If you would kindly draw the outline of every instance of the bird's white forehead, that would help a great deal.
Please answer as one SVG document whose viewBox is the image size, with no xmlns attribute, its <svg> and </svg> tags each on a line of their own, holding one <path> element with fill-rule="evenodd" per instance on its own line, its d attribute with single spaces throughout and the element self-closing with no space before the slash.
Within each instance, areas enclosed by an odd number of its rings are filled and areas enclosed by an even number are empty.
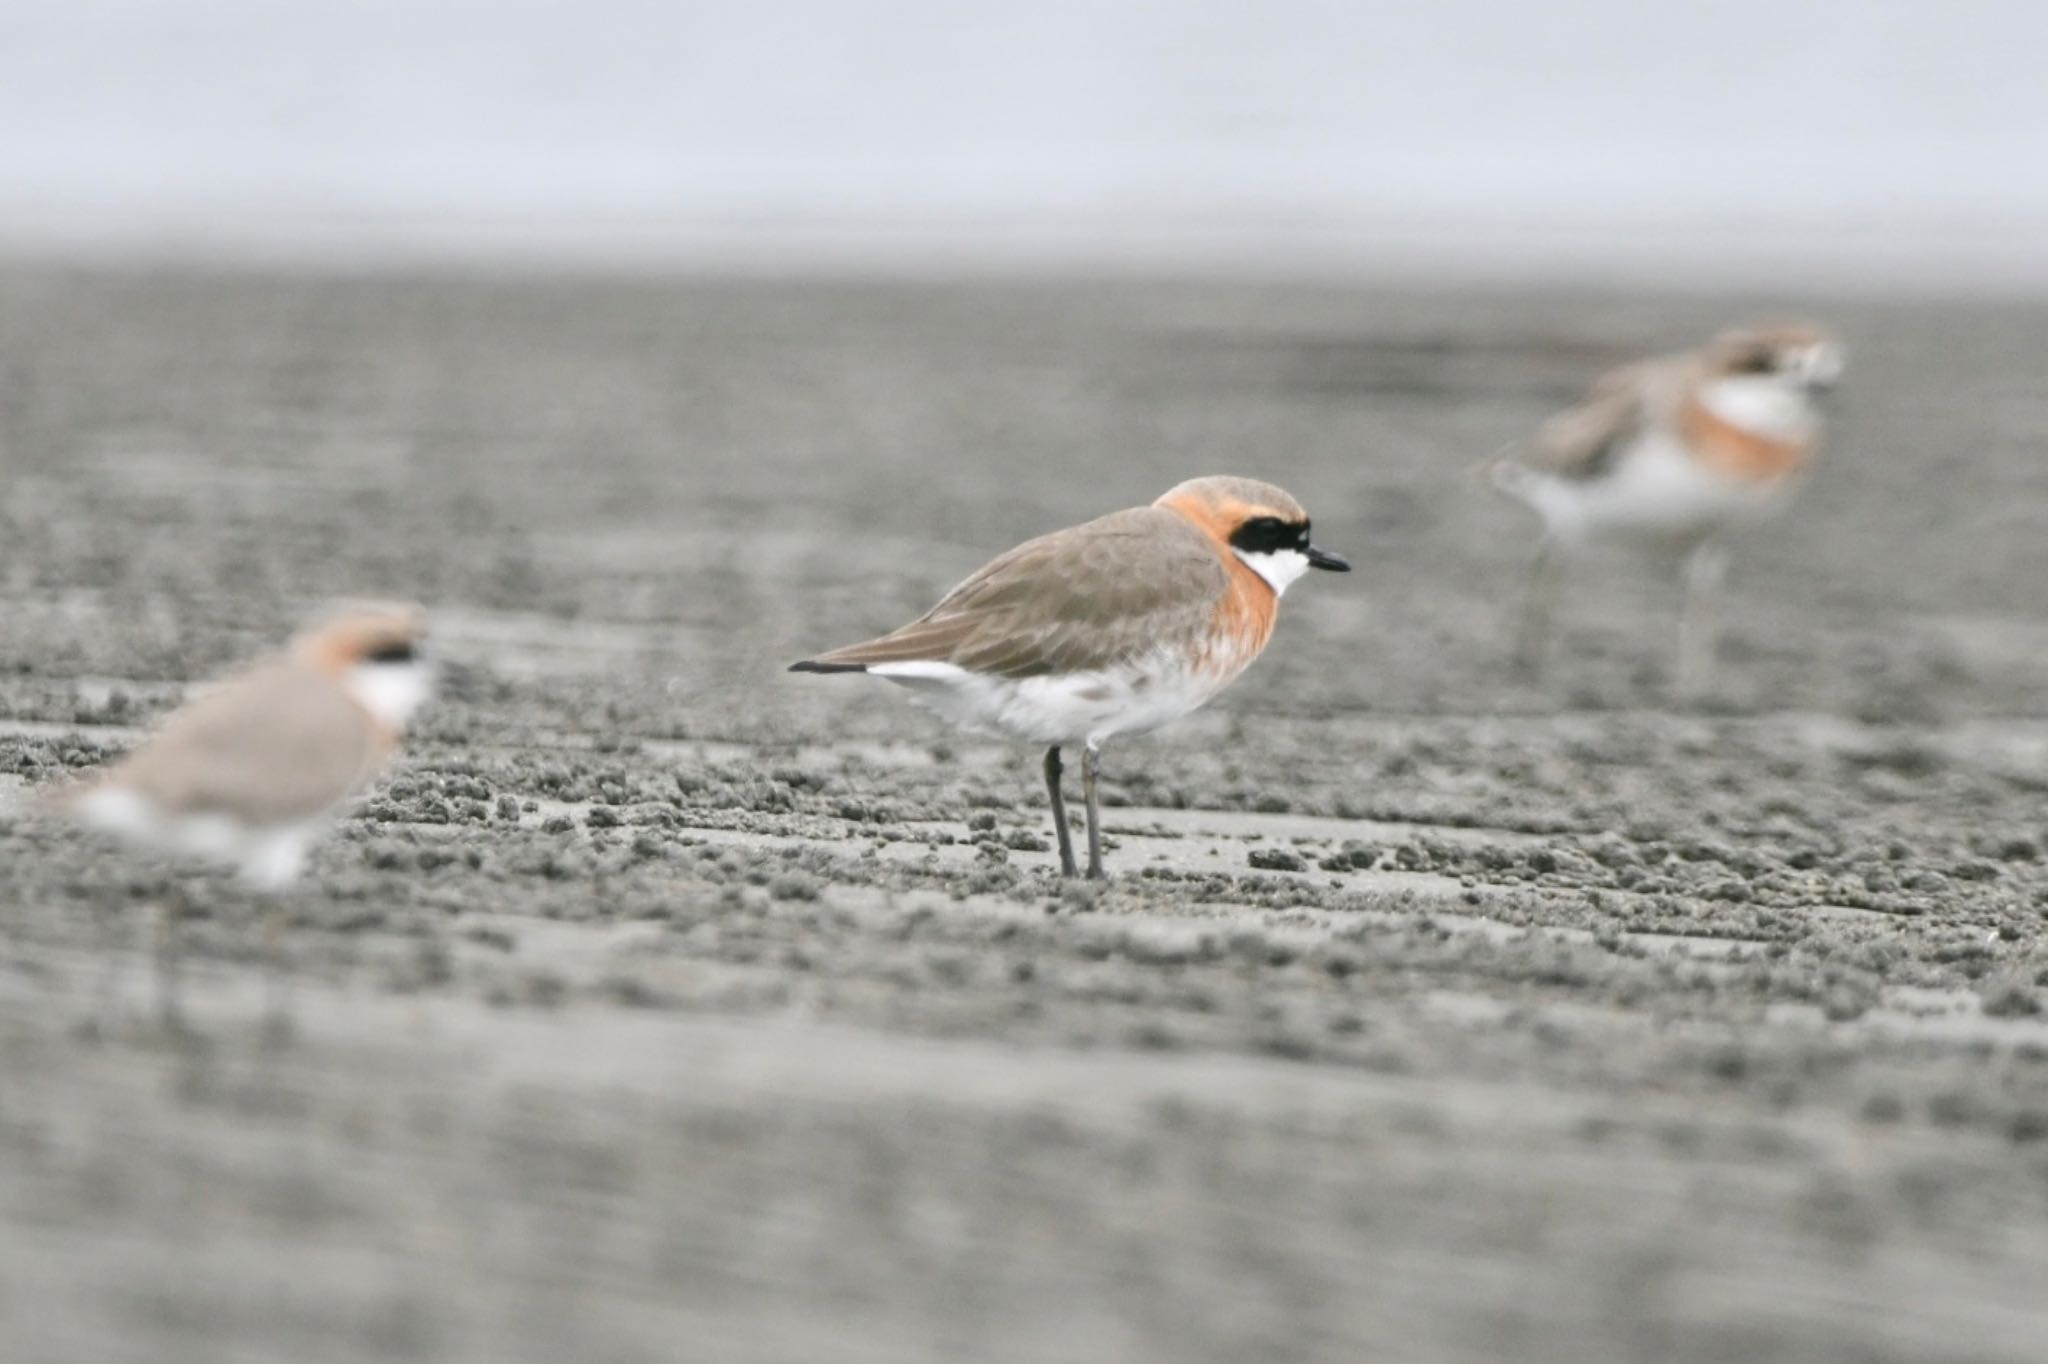
<svg viewBox="0 0 2048 1364">
<path fill-rule="evenodd" d="M 1840 378 L 1845 366 L 1846 357 L 1842 347 L 1836 342 L 1821 340 L 1804 347 L 1798 354 L 1798 363 L 1808 376 L 1829 381 Z"/>
</svg>

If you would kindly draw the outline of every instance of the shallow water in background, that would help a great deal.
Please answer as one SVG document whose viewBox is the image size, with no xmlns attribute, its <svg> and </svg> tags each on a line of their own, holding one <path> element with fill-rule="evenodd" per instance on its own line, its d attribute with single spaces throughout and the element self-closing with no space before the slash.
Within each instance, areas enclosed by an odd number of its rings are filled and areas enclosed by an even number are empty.
<svg viewBox="0 0 2048 1364">
<path fill-rule="evenodd" d="M 1692 13 L 1614 1 L 1520 8 L 1470 0 L 1415 7 L 1324 2 L 1053 3 L 1015 12 L 916 0 L 848 7 L 815 0 L 704 7 L 647 0 L 459 0 L 455 3 L 94 0 L 90 3 L 0 5 L 0 244 L 124 253 L 195 249 L 217 257 L 516 259 L 956 264 L 1077 259 L 1157 268 L 1206 261 L 1297 271 L 1333 264 L 1582 278 L 1841 280 L 1886 290 L 1911 282 L 2048 280 L 2040 239 L 2048 198 L 2036 141 L 2048 104 L 2032 58 L 2048 35 L 2041 7 L 2011 0 L 1951 10 L 1859 0 L 1737 0 Z"/>
</svg>

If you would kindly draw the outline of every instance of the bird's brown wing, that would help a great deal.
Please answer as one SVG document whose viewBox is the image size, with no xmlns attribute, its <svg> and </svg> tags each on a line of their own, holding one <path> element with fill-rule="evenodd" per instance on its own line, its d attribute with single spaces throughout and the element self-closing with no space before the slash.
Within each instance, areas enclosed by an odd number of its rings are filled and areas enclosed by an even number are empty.
<svg viewBox="0 0 2048 1364">
<path fill-rule="evenodd" d="M 1120 512 L 1030 541 L 998 557 L 954 589 L 925 616 L 883 637 L 837 649 L 797 667 L 817 671 L 851 670 L 902 662 L 939 662 L 990 675 L 1015 678 L 1101 669 L 1129 660 L 1163 640 L 1193 639 L 1207 624 L 1228 583 L 1227 569 L 1208 537 L 1171 510 L 1149 507 Z"/>
<path fill-rule="evenodd" d="M 1583 400 L 1547 419 L 1514 458 L 1524 466 L 1569 479 L 1597 478 L 1609 468 L 1614 457 L 1648 422 L 1654 392 L 1661 386 L 1663 361 L 1644 361 L 1613 369 L 1596 380 Z"/>
<path fill-rule="evenodd" d="M 116 765 L 105 780 L 133 789 L 167 812 L 182 814 L 223 814 L 259 824 L 314 818 L 347 797 L 374 771 L 382 747 L 364 715 L 332 677 L 301 662 L 282 660 L 256 666 L 175 712 L 162 729 Z"/>
</svg>

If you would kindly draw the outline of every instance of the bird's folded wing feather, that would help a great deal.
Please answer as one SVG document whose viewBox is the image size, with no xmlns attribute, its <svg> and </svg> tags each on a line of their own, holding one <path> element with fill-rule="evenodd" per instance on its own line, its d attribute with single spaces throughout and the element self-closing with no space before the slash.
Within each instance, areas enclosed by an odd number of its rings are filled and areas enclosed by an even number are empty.
<svg viewBox="0 0 2048 1364">
<path fill-rule="evenodd" d="M 1590 478 L 1603 472 L 1616 452 L 1638 433 L 1649 419 L 1650 395 L 1657 386 L 1656 360 L 1619 367 L 1596 379 L 1583 400 L 1546 420 L 1516 457 L 1524 466 L 1568 478 Z"/>
<path fill-rule="evenodd" d="M 328 675 L 294 661 L 266 663 L 226 682 L 175 714 L 162 730 L 121 762 L 108 778 L 132 788 L 166 811 L 182 814 L 219 813 L 258 823 L 309 818 L 328 810 L 355 790 L 375 769 L 379 746 L 354 701 Z"/>
<path fill-rule="evenodd" d="M 1025 543 L 997 558 L 955 588 L 926 615 L 889 635 L 822 654 L 819 663 L 870 667 L 903 662 L 942 662 L 976 672 L 1013 679 L 1114 667 L 1146 652 L 1163 641 L 1190 638 L 1205 627 L 1229 581 L 1226 567 L 1212 542 L 1177 514 L 1159 507 L 1117 513 Z"/>
</svg>

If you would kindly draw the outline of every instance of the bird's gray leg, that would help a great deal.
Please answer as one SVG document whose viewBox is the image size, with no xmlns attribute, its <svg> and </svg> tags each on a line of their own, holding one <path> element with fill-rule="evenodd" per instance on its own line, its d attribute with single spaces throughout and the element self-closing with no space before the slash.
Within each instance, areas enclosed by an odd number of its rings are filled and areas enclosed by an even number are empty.
<svg viewBox="0 0 2048 1364">
<path fill-rule="evenodd" d="M 1093 743 L 1084 746 L 1084 767 L 1083 774 L 1087 824 L 1088 861 L 1087 878 L 1093 880 L 1107 880 L 1102 860 L 1102 854 L 1098 792 L 1099 750 Z"/>
<path fill-rule="evenodd" d="M 1044 762 L 1044 768 L 1061 862 L 1061 876 L 1068 878 L 1078 877 L 1079 871 L 1075 858 L 1061 788 L 1062 767 L 1060 747 L 1056 745 L 1048 748 Z"/>
<path fill-rule="evenodd" d="M 261 911 L 265 980 L 263 1018 L 260 1026 L 262 1038 L 267 1045 L 281 1045 L 289 1040 L 292 1032 L 289 965 L 284 944 L 284 931 L 288 923 L 287 910 L 280 893 L 272 891 L 264 896 Z"/>
<path fill-rule="evenodd" d="M 1717 619 L 1720 593 L 1727 567 L 1727 551 L 1718 541 L 1707 540 L 1694 547 L 1684 564 L 1684 597 L 1680 617 L 1676 685 L 1680 699 L 1695 699 L 1707 693 L 1712 688 L 1717 644 Z"/>
<path fill-rule="evenodd" d="M 290 976 L 285 934 L 290 921 L 288 897 L 304 869 L 308 853 L 307 841 L 301 832 L 285 831 L 274 834 L 243 869 L 241 881 L 254 903 L 262 937 L 265 1008 L 260 1030 L 267 1045 L 280 1045 L 291 1035 Z"/>
<path fill-rule="evenodd" d="M 186 1031 L 181 1007 L 179 981 L 180 931 L 185 890 L 182 886 L 172 885 L 157 905 L 153 962 L 160 1025 L 167 1034 L 180 1037 Z"/>
<path fill-rule="evenodd" d="M 1556 598 L 1564 563 L 1564 551 L 1556 539 L 1546 534 L 1541 541 L 1529 570 L 1515 640 L 1514 663 L 1518 671 L 1533 677 L 1542 672 L 1549 651 Z"/>
<path fill-rule="evenodd" d="M 101 895 L 97 901 L 94 915 L 100 936 L 102 968 L 99 973 L 92 1019 L 87 1026 L 94 1036 L 108 1036 L 112 1033 L 118 1011 L 122 976 L 131 963 L 123 953 L 131 945 L 124 937 L 124 906 L 110 895 Z"/>
</svg>

